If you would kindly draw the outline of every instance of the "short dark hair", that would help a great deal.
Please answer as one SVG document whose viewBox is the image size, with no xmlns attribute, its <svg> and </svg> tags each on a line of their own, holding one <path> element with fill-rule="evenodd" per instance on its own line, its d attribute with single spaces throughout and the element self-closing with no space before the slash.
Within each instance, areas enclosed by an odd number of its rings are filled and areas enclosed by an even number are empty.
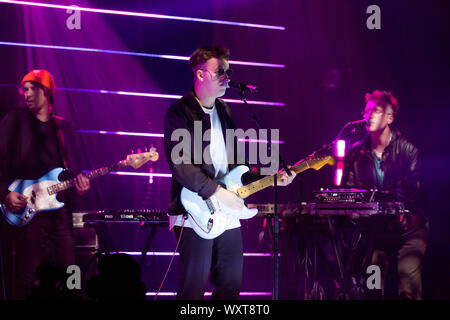
<svg viewBox="0 0 450 320">
<path fill-rule="evenodd" d="M 383 108 L 385 108 L 388 104 L 392 107 L 394 115 L 398 113 L 399 108 L 397 100 L 392 94 L 391 92 L 385 91 L 376 90 L 371 93 L 366 93 L 365 97 L 365 101 L 366 105 L 369 101 L 374 101 L 379 103 L 382 104 Z"/>
<path fill-rule="evenodd" d="M 189 64 L 192 70 L 195 70 L 198 65 L 207 62 L 209 59 L 214 58 L 228 60 L 230 53 L 229 49 L 221 45 L 216 44 L 209 46 L 203 46 L 195 50 L 190 57 Z"/>
</svg>

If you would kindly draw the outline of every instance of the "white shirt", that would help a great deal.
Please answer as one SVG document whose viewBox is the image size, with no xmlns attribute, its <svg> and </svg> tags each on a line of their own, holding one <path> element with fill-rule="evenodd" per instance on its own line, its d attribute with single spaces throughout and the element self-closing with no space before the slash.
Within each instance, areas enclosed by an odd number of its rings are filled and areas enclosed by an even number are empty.
<svg viewBox="0 0 450 320">
<path fill-rule="evenodd" d="M 211 126 L 210 157 L 211 156 L 212 163 L 215 169 L 215 177 L 222 177 L 227 173 L 228 169 L 228 163 L 226 147 L 221 124 L 219 116 L 217 112 L 216 106 L 214 104 L 213 108 L 209 109 L 202 106 L 203 111 L 210 116 Z M 169 228 L 171 229 L 175 226 L 182 226 L 184 219 L 183 215 L 179 215 L 175 216 L 169 216 Z M 229 225 L 226 230 L 232 229 L 240 227 L 240 220 L 236 217 L 231 220 Z M 188 227 L 192 228 L 189 220 L 185 220 L 184 227 Z"/>
</svg>

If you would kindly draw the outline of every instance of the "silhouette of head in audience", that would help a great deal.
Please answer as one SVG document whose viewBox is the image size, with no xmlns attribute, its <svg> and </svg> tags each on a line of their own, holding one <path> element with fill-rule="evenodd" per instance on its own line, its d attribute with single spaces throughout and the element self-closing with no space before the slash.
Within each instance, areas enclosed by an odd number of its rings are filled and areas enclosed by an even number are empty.
<svg viewBox="0 0 450 320">
<path fill-rule="evenodd" d="M 144 283 L 140 280 L 141 272 L 139 264 L 129 255 L 121 253 L 116 254 L 107 254 L 100 259 L 97 265 L 99 273 L 92 276 L 87 282 L 87 295 L 91 298 L 97 300 L 126 299 L 131 300 L 145 300 L 146 288 Z"/>
<path fill-rule="evenodd" d="M 46 260 L 36 269 L 34 281 L 32 283 L 26 296 L 26 300 L 55 300 L 53 299 L 62 300 L 76 300 L 80 299 L 79 290 L 69 290 L 66 284 L 69 275 L 66 273 L 67 267 L 58 267 Z"/>
</svg>

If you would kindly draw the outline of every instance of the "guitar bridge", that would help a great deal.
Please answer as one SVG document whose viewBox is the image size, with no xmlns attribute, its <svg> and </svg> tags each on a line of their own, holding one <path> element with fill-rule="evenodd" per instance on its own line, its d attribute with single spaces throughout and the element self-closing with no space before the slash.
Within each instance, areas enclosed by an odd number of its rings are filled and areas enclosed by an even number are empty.
<svg viewBox="0 0 450 320">
<path fill-rule="evenodd" d="M 211 217 L 208 221 L 207 228 L 208 233 L 210 232 L 213 226 L 214 221 L 213 220 Z"/>
</svg>

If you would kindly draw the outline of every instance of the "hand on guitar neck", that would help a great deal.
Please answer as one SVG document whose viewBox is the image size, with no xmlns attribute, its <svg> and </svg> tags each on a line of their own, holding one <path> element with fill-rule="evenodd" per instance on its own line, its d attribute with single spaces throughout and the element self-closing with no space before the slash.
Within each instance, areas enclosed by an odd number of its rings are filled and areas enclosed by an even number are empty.
<svg viewBox="0 0 450 320">
<path fill-rule="evenodd" d="M 284 169 L 282 169 L 277 173 L 281 176 L 277 179 L 277 185 L 282 186 L 286 186 L 290 184 L 294 179 L 296 175 L 296 174 L 294 171 L 290 170 L 291 174 L 290 176 L 286 173 Z M 292 166 L 288 165 L 288 169 L 292 168 L 290 167 Z"/>
<path fill-rule="evenodd" d="M 235 193 L 220 186 L 219 186 L 217 190 L 213 195 L 226 206 L 233 210 L 242 210 L 245 204 L 243 199 Z M 286 173 L 284 169 L 283 169 L 278 172 L 279 177 L 278 180 L 278 186 L 287 186 L 292 182 L 296 175 L 295 171 L 291 171 L 291 177 Z M 288 166 L 289 170 L 292 166 Z"/>
<path fill-rule="evenodd" d="M 224 232 L 230 224 L 231 219 L 249 219 L 255 216 L 258 211 L 256 208 L 247 208 L 243 200 L 255 193 L 274 185 L 274 175 L 269 175 L 265 176 L 244 186 L 242 183 L 242 178 L 249 170 L 248 166 L 241 165 L 234 168 L 218 181 L 220 185 L 217 190 L 209 199 L 205 199 L 197 193 L 184 187 L 181 191 L 180 196 L 181 202 L 186 211 L 189 213 L 188 220 L 192 221 L 191 225 L 195 232 L 201 237 L 205 239 L 214 239 Z M 288 168 L 292 174 L 289 176 L 283 169 L 276 173 L 277 185 L 286 186 L 290 184 L 294 179 L 296 175 L 310 168 L 318 170 L 326 164 L 334 164 L 335 161 L 331 156 L 320 158 L 309 158 L 301 160 L 293 166 Z"/>
<path fill-rule="evenodd" d="M 11 191 L 5 199 L 6 204 L 0 204 L 0 212 L 10 225 L 22 227 L 31 221 L 36 214 L 42 211 L 54 211 L 64 206 L 63 202 L 58 201 L 57 194 L 74 186 L 77 193 L 81 195 L 87 192 L 91 188 L 90 180 L 110 173 L 113 169 L 130 166 L 136 169 L 140 167 L 149 161 L 158 161 L 159 155 L 153 147 L 148 151 L 147 152 L 128 155 L 126 159 L 110 166 L 93 170 L 85 174 L 80 173 L 75 178 L 62 181 L 59 180 L 59 176 L 64 169 L 60 167 L 54 168 L 38 179 L 17 179 L 11 182 L 8 188 Z"/>
<path fill-rule="evenodd" d="M 82 195 L 86 193 L 89 190 L 90 186 L 90 181 L 86 176 L 81 173 L 77 175 L 75 179 L 75 188 L 78 195 Z"/>
</svg>

